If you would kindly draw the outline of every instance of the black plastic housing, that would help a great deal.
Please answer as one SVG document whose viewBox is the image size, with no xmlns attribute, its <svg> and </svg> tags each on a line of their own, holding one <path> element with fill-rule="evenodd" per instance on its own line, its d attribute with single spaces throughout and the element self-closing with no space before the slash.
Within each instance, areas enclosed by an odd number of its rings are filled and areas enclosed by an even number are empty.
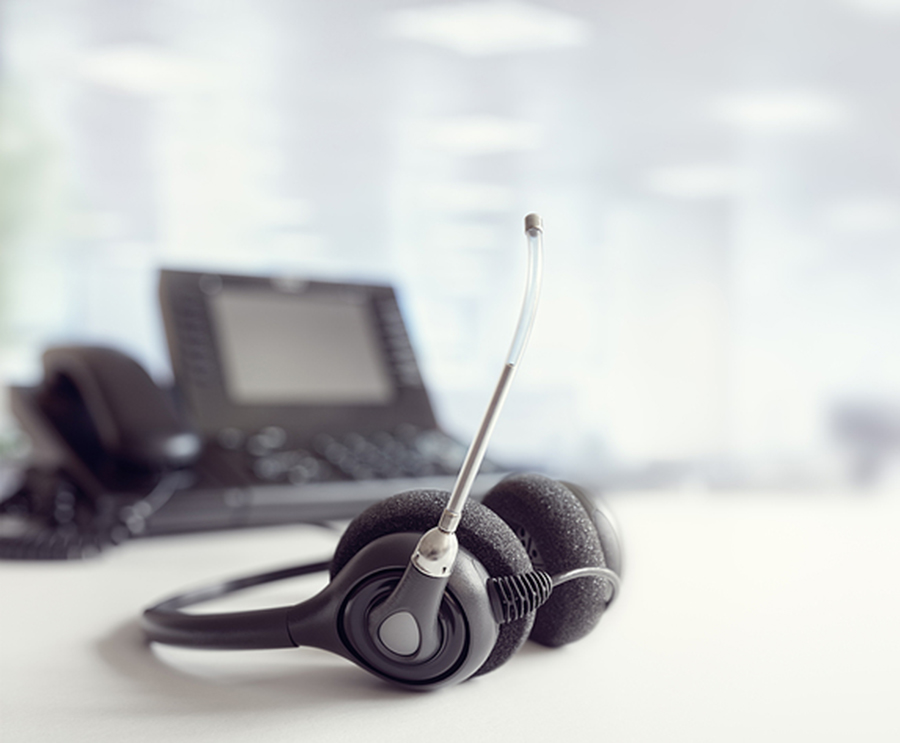
<svg viewBox="0 0 900 743">
<path fill-rule="evenodd" d="M 327 650 L 354 662 L 375 675 L 406 688 L 425 690 L 459 683 L 477 672 L 491 653 L 499 632 L 486 590 L 487 572 L 467 551 L 461 550 L 441 604 L 439 619 L 442 635 L 440 647 L 430 658 L 411 662 L 386 651 L 370 630 L 370 612 L 388 597 L 399 581 L 420 536 L 411 532 L 383 536 L 361 549 L 319 594 L 294 606 L 247 612 L 216 614 L 188 614 L 180 608 L 203 600 L 203 590 L 175 597 L 145 611 L 141 622 L 149 641 L 206 649 L 252 649 L 309 646 Z M 206 597 L 213 598 L 227 592 L 213 586 Z M 250 578 L 232 590 L 255 585 Z M 303 574 L 298 569 L 283 576 Z"/>
</svg>

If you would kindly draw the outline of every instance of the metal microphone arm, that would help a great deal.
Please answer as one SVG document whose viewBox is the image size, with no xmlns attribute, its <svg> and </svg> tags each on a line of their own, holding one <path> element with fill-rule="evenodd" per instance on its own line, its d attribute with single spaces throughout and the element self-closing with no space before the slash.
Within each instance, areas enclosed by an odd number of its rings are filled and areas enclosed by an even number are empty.
<svg viewBox="0 0 900 743">
<path fill-rule="evenodd" d="M 537 310 L 543 266 L 542 219 L 536 214 L 530 214 L 524 218 L 528 249 L 528 273 L 525 294 L 516 330 L 501 374 L 478 430 L 469 447 L 449 500 L 437 527 L 424 534 L 412 558 L 412 563 L 420 572 L 431 577 L 442 577 L 451 573 L 458 549 L 455 533 L 465 504 L 486 452 L 490 438 L 530 336 Z"/>
<path fill-rule="evenodd" d="M 369 613 L 369 631 L 388 652 L 410 663 L 427 658 L 437 651 L 441 641 L 438 619 L 443 593 L 452 573 L 458 552 L 458 540 L 455 533 L 465 504 L 487 449 L 490 438 L 530 335 L 536 313 L 542 273 L 542 221 L 537 214 L 529 214 L 524 221 L 529 255 L 526 291 L 515 334 L 504 366 L 480 426 L 467 452 L 450 497 L 438 524 L 420 538 L 403 575 L 391 594 Z"/>
</svg>

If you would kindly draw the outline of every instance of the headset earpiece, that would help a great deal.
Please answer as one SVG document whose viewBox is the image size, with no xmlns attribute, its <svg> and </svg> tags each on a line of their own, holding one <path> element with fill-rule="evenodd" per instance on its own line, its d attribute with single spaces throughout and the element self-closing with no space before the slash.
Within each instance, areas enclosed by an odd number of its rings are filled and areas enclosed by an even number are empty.
<svg viewBox="0 0 900 743">
<path fill-rule="evenodd" d="M 336 576 L 357 552 L 378 538 L 395 533 L 421 533 L 432 527 L 440 517 L 448 496 L 446 492 L 435 490 L 420 490 L 402 493 L 375 504 L 358 516 L 348 527 L 337 546 L 331 565 L 331 576 Z M 531 571 L 532 565 L 522 544 L 502 519 L 479 503 L 470 501 L 465 506 L 457 533 L 460 546 L 478 560 L 491 577 L 523 574 Z M 500 625 L 498 638 L 491 653 L 475 675 L 484 674 L 498 667 L 517 651 L 526 640 L 532 627 L 534 616 L 532 612 L 517 620 Z"/>
<path fill-rule="evenodd" d="M 622 575 L 622 564 L 623 560 L 621 542 L 616 522 L 611 513 L 602 501 L 595 498 L 581 486 L 568 481 L 559 482 L 575 495 L 588 514 L 599 536 L 606 567 L 620 579 Z"/>
<path fill-rule="evenodd" d="M 500 516 L 511 528 L 527 550 L 535 568 L 556 575 L 586 567 L 608 567 L 598 532 L 588 512 L 577 496 L 563 484 L 543 476 L 531 474 L 511 477 L 500 482 L 484 497 L 483 504 Z M 530 639 L 547 646 L 559 646 L 582 638 L 596 626 L 612 595 L 613 588 L 605 578 L 592 576 L 579 578 L 556 587 L 548 601 L 538 609 Z"/>
</svg>

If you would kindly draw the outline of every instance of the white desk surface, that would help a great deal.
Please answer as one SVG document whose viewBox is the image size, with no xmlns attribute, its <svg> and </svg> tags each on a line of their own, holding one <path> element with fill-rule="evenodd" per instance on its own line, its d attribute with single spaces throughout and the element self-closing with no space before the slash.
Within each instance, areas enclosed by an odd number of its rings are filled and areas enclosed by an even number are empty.
<svg viewBox="0 0 900 743">
<path fill-rule="evenodd" d="M 455 735 L 466 741 L 602 740 L 607 741 L 900 741 L 900 493 L 718 494 L 672 492 L 618 494 L 609 501 L 621 524 L 627 548 L 623 593 L 593 635 L 558 651 L 529 645 L 496 672 L 440 692 L 419 694 L 395 690 L 340 659 L 312 649 L 231 652 L 146 647 L 135 621 L 143 605 L 185 586 L 328 555 L 337 535 L 303 526 L 134 541 L 94 561 L 68 564 L 0 563 L 0 741 L 80 741 L 408 741 Z M 325 578 L 305 578 L 241 600 L 240 606 L 292 601 L 311 594 Z"/>
</svg>

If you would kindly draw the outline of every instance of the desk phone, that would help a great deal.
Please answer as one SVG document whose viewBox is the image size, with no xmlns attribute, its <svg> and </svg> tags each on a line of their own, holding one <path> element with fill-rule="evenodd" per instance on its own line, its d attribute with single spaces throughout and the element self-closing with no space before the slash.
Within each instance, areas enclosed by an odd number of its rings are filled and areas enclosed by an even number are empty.
<svg viewBox="0 0 900 743">
<path fill-rule="evenodd" d="M 414 488 L 450 488 L 466 449 L 439 429 L 391 286 L 165 270 L 160 273 L 159 296 L 174 375 L 173 389 L 161 390 L 135 361 L 113 348 L 74 346 L 48 349 L 44 356 L 44 381 L 36 387 L 12 387 L 12 408 L 33 442 L 33 463 L 23 486 L 0 505 L 4 515 L 25 524 L 23 533 L 9 538 L 9 527 L 0 532 L 0 553 L 9 556 L 77 556 L 124 537 L 302 521 L 312 522 L 349 518 L 387 495 Z M 483 492 L 502 477 L 502 469 L 488 462 L 475 492 Z"/>
</svg>

